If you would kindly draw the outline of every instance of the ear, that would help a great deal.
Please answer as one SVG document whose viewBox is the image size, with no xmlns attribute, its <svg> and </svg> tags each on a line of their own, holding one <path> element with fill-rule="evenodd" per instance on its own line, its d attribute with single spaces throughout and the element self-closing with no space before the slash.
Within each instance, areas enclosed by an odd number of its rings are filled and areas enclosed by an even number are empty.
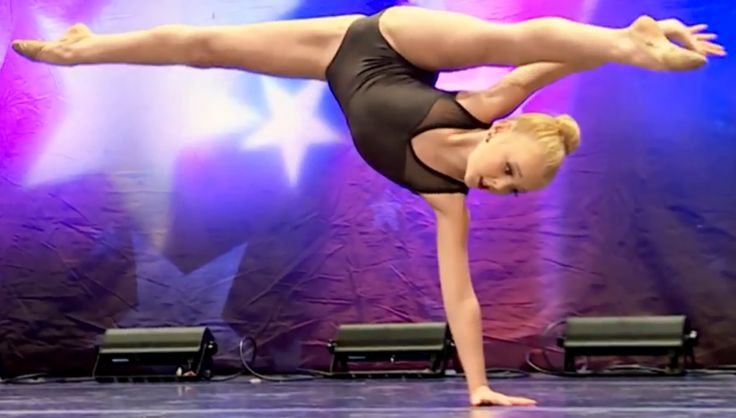
<svg viewBox="0 0 736 418">
<path fill-rule="evenodd" d="M 497 121 L 493 123 L 490 129 L 490 133 L 493 135 L 509 131 L 513 129 L 515 125 L 515 121 L 510 120 L 506 119 L 508 120 L 503 120 Z"/>
</svg>

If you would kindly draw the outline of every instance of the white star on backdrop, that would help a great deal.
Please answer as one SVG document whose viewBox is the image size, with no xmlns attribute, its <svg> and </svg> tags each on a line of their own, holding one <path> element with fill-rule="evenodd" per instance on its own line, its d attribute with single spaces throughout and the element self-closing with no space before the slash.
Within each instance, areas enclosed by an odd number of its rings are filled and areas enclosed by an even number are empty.
<svg viewBox="0 0 736 418">
<path fill-rule="evenodd" d="M 234 87 L 237 74 L 220 71 L 199 71 L 183 68 L 130 68 L 111 66 L 59 69 L 59 74 L 67 102 L 66 114 L 26 177 L 26 183 L 31 186 L 64 180 L 88 173 L 104 173 L 123 193 L 127 205 L 149 237 L 160 247 L 165 242 L 169 219 L 169 202 L 174 168 L 182 151 L 198 143 L 216 140 L 228 133 L 241 131 L 255 121 L 254 112 L 229 93 Z"/>
<path fill-rule="evenodd" d="M 319 114 L 319 106 L 326 89 L 325 83 L 317 81 L 306 81 L 301 89 L 295 93 L 291 93 L 282 88 L 275 79 L 268 77 L 263 77 L 264 94 L 270 114 L 266 117 L 266 121 L 262 127 L 247 137 L 242 147 L 247 150 L 268 147 L 278 148 L 281 153 L 290 183 L 295 186 L 307 151 L 313 145 L 335 143 L 341 141 L 341 135 L 331 127 Z"/>
<path fill-rule="evenodd" d="M 151 67 L 116 65 L 66 67 L 46 67 L 58 78 L 62 99 L 59 122 L 51 121 L 45 147 L 27 174 L 24 183 L 29 186 L 66 181 L 77 176 L 102 173 L 118 187 L 110 192 L 122 194 L 128 209 L 133 215 L 146 235 L 161 249 L 166 241 L 170 221 L 169 204 L 173 186 L 172 177 L 181 152 L 200 143 L 218 140 L 229 134 L 240 134 L 257 123 L 256 112 L 242 99 L 248 96 L 238 89 L 243 78 L 251 76 L 239 71 L 214 69 L 204 70 L 180 67 Z M 114 0 L 108 3 L 90 25 L 93 32 L 108 33 L 147 28 L 166 23 L 211 24 L 245 24 L 250 22 L 276 19 L 299 5 L 299 0 L 284 0 L 271 7 L 254 9 L 227 0 L 187 2 L 187 7 L 182 7 L 182 1 Z M 71 22 L 56 21 L 37 14 L 36 18 L 45 39 L 58 39 Z"/>
<path fill-rule="evenodd" d="M 118 323 L 118 327 L 153 326 L 208 326 L 220 342 L 225 341 L 231 346 L 237 343 L 237 337 L 227 323 L 222 320 L 222 312 L 248 244 L 239 245 L 200 268 L 188 274 L 183 273 L 142 236 L 133 236 L 133 242 L 135 255 L 138 304 L 129 311 Z"/>
</svg>

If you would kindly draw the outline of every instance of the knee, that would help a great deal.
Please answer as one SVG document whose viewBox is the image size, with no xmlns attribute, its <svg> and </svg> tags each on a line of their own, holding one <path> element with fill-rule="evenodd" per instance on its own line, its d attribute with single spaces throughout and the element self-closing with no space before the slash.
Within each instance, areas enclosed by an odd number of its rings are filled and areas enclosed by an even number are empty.
<svg viewBox="0 0 736 418">
<path fill-rule="evenodd" d="M 164 25 L 153 29 L 153 36 L 157 37 L 160 44 L 173 49 L 180 51 L 184 62 L 189 65 L 199 67 L 204 67 L 211 63 L 216 52 L 216 46 L 212 34 L 208 31 L 202 28 L 184 25 Z"/>
<path fill-rule="evenodd" d="M 557 35 L 560 31 L 564 31 L 568 28 L 571 21 L 565 18 L 552 16 L 553 17 L 547 17 L 537 18 L 529 21 L 529 26 L 524 29 L 528 29 L 528 34 L 532 41 L 536 41 Z"/>
<path fill-rule="evenodd" d="M 516 37 L 522 39 L 529 41 L 532 41 L 552 35 L 561 27 L 565 26 L 570 21 L 564 18 L 551 16 L 553 17 L 541 17 L 528 20 L 513 24 L 511 27 L 515 32 Z"/>
<path fill-rule="evenodd" d="M 217 58 L 222 55 L 222 47 L 220 39 L 213 31 L 202 29 L 197 29 L 190 32 L 188 42 L 191 49 L 191 65 L 197 67 L 210 67 L 223 60 Z"/>
</svg>

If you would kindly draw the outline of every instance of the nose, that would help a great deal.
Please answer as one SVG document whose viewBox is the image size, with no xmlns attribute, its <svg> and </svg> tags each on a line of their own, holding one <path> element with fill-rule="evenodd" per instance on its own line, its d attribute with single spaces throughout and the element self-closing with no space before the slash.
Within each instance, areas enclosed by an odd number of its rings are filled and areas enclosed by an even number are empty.
<svg viewBox="0 0 736 418">
<path fill-rule="evenodd" d="M 486 181 L 488 187 L 492 192 L 502 194 L 500 193 L 505 193 L 508 189 L 512 188 L 512 185 L 510 179 L 502 178 L 491 178 Z"/>
</svg>

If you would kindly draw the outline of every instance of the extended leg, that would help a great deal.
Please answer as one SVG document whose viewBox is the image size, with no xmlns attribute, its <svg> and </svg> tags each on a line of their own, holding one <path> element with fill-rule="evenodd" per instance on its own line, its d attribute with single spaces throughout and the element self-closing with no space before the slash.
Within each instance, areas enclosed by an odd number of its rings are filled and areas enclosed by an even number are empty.
<svg viewBox="0 0 736 418">
<path fill-rule="evenodd" d="M 16 51 L 32 60 L 61 65 L 116 63 L 148 65 L 182 65 L 203 68 L 213 67 L 242 69 L 248 71 L 279 76 L 324 79 L 325 69 L 334 55 L 349 25 L 360 15 L 270 22 L 239 26 L 199 27 L 180 25 L 161 26 L 146 30 L 115 34 L 94 34 L 82 25 L 76 25 L 69 30 L 62 39 L 53 42 L 31 41 L 15 41 L 12 46 Z"/>
<path fill-rule="evenodd" d="M 705 58 L 697 53 L 678 47 L 668 41 L 655 21 L 643 16 L 626 29 L 615 29 L 579 23 L 560 18 L 541 18 L 513 24 L 497 24 L 459 13 L 438 11 L 411 7 L 395 7 L 387 11 L 382 18 L 381 29 L 394 47 L 409 60 L 420 67 L 437 70 L 459 69 L 485 65 L 517 66 L 537 62 L 601 63 L 614 62 L 659 70 L 683 70 L 696 68 L 705 64 Z"/>
</svg>

